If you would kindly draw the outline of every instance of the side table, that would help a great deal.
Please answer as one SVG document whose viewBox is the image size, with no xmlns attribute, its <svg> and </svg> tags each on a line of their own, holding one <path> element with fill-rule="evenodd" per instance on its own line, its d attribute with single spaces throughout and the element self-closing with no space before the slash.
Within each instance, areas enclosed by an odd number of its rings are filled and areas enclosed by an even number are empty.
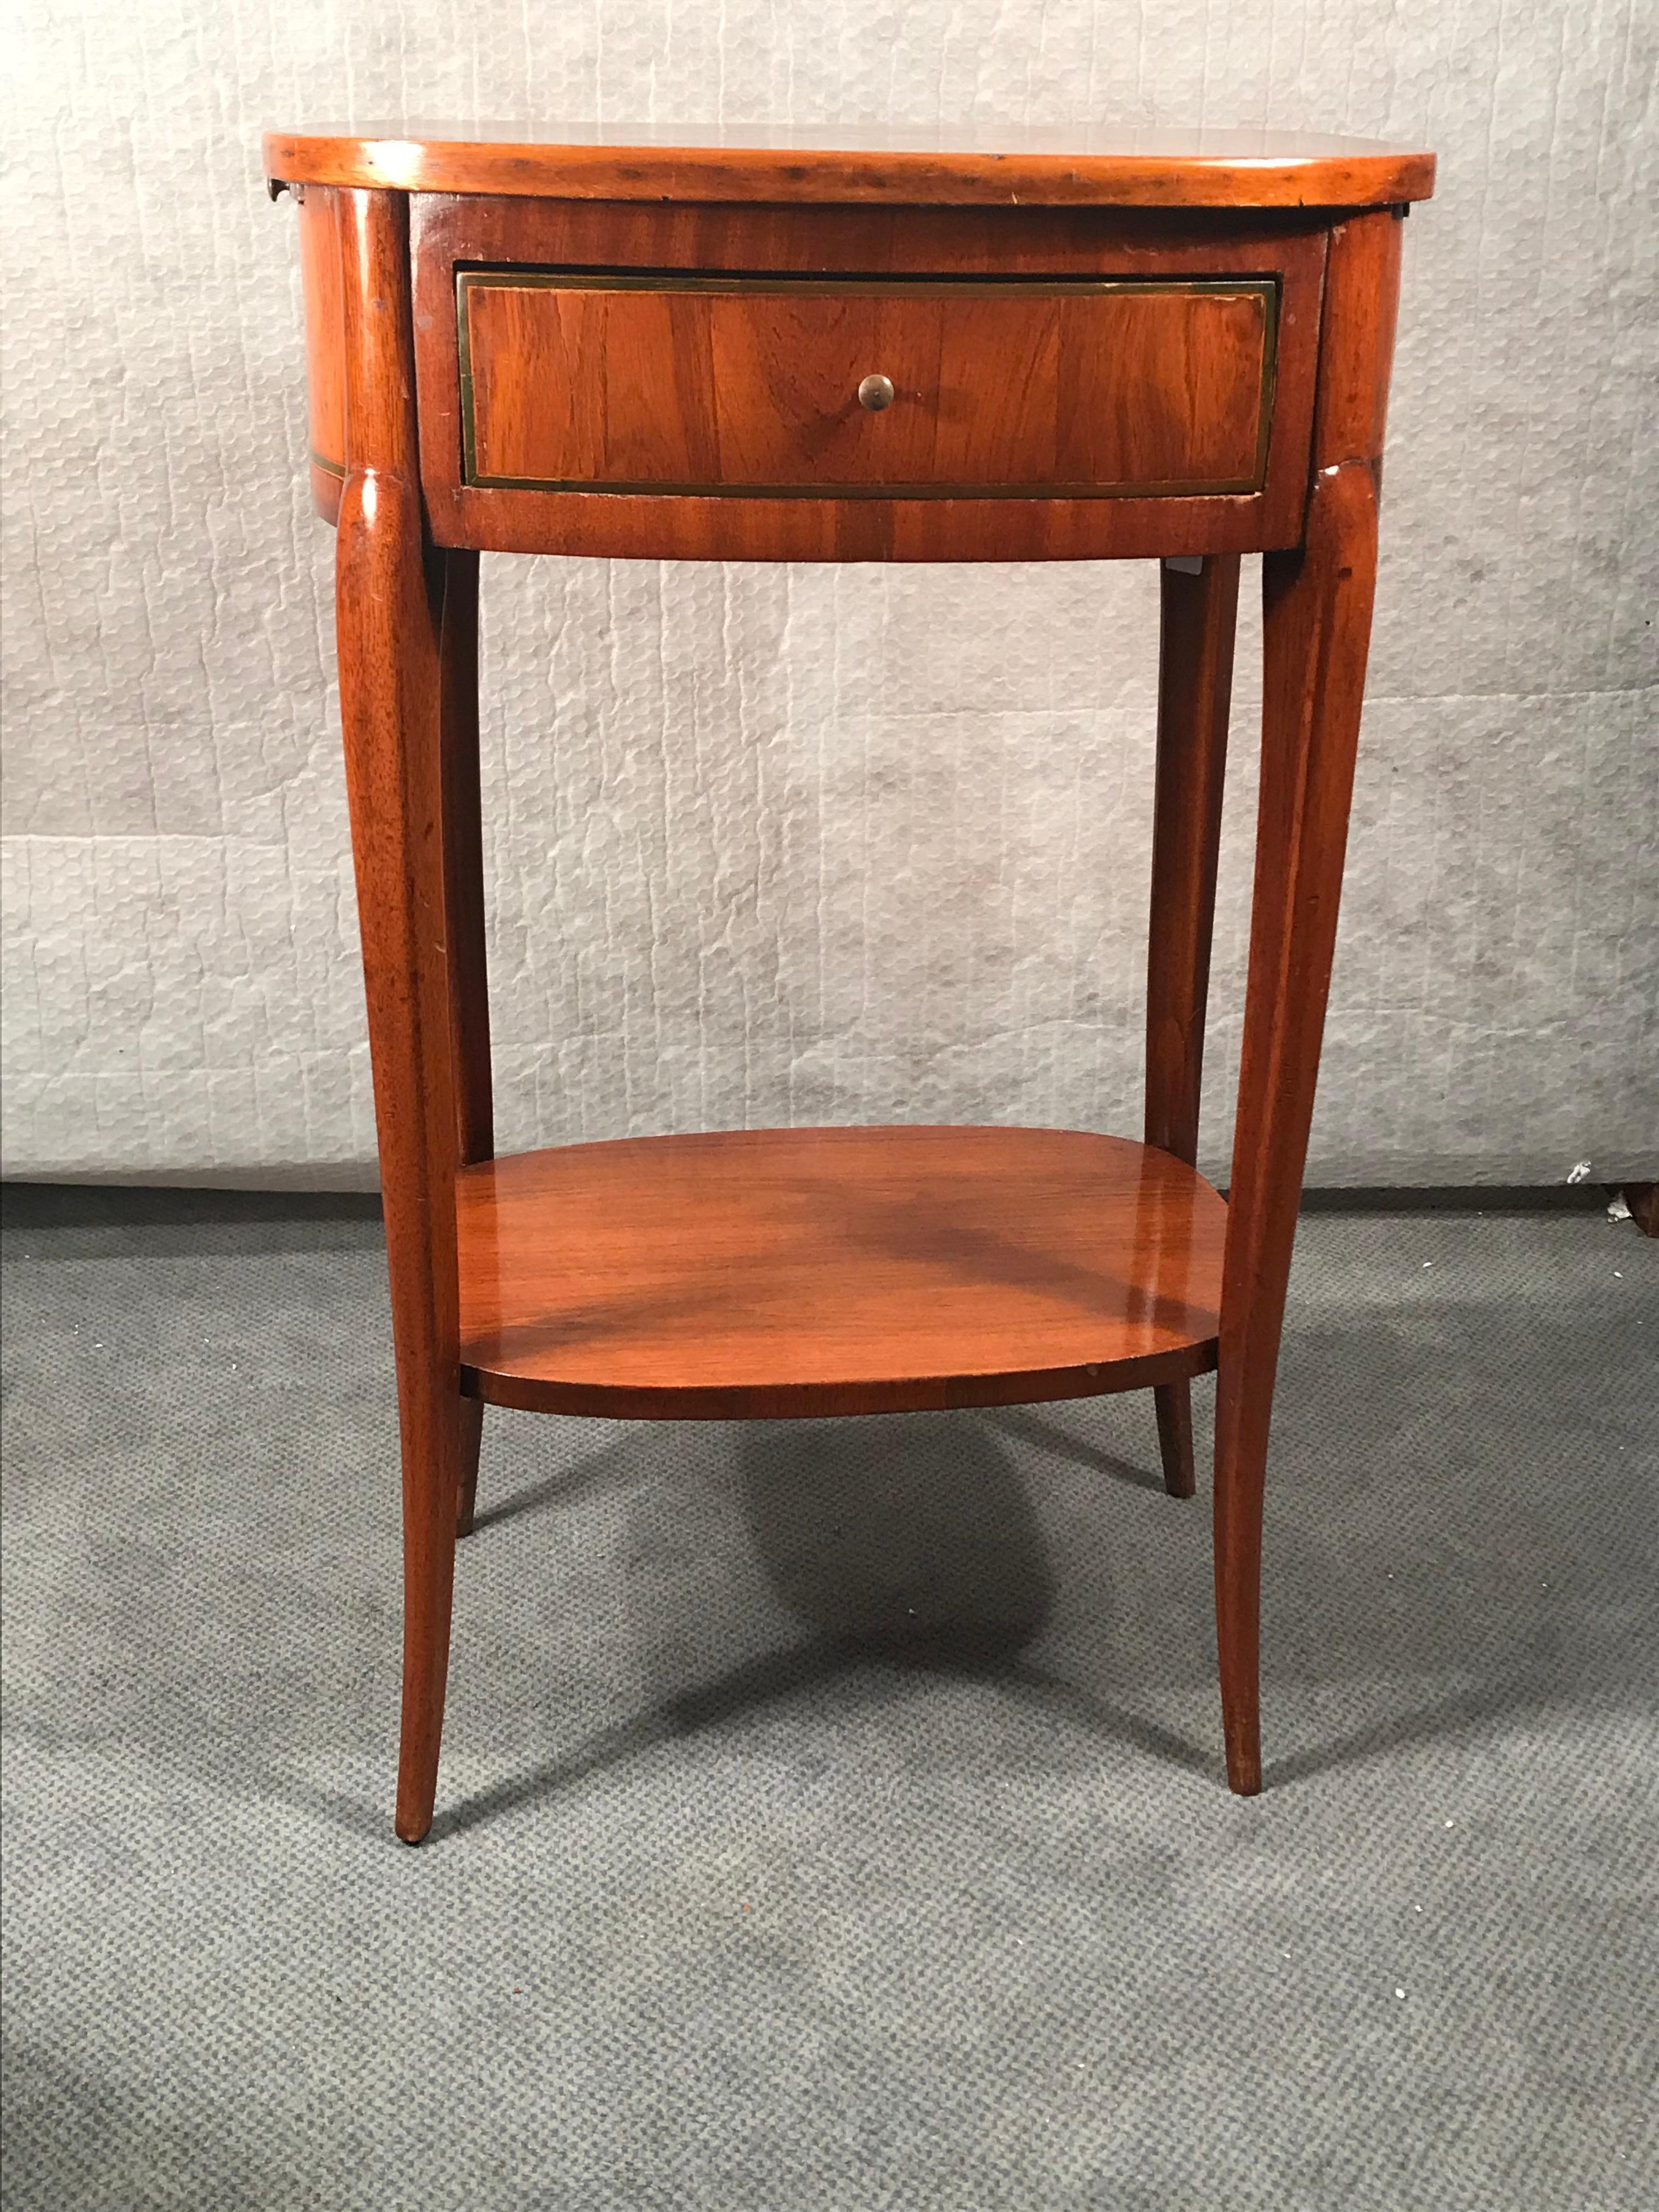
<svg viewBox="0 0 1659 2212">
<path fill-rule="evenodd" d="M 1189 1379 L 1218 1371 L 1213 1530 L 1226 1773 L 1236 1791 L 1259 1790 L 1259 1589 L 1263 1486 L 1278 1352 L 1333 952 L 1375 577 L 1378 484 L 1405 213 L 1433 187 L 1431 155 L 1348 140 L 1236 133 L 1001 133 L 945 139 L 799 133 L 643 141 L 412 127 L 268 135 L 269 187 L 300 203 L 315 503 L 337 526 L 339 673 L 391 1283 L 404 1468 L 404 1652 L 397 1833 L 416 1842 L 432 1821 L 448 1659 L 456 1539 L 470 1527 L 484 1404 L 615 1417 L 735 1419 L 1030 1402 L 1152 1387 L 1168 1491 L 1194 1492 Z M 1157 557 L 1164 563 L 1144 1142 L 1053 1130 L 915 1127 L 737 1132 L 584 1144 L 497 1158 L 493 1143 L 477 716 L 479 551 L 693 559 L 964 561 Z M 1227 1203 L 1194 1168 L 1240 556 L 1264 554 L 1265 678 L 1261 794 L 1240 1088 Z"/>
</svg>

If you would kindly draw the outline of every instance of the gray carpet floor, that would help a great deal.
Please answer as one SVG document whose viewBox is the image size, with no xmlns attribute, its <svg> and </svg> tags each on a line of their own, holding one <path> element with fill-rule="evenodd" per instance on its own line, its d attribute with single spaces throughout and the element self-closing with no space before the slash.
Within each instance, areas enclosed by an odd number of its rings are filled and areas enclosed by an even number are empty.
<svg viewBox="0 0 1659 2212">
<path fill-rule="evenodd" d="M 349 1204 L 16 1191 L 6 1247 L 3 1842 L 4 2204 L 33 2208 L 848 2208 L 1623 2209 L 1659 2202 L 1659 1691 L 1658 1245 L 1589 1213 L 1312 1216 L 1298 1244 L 1267 1518 L 1264 1796 L 1232 1800 L 1220 1776 L 1206 1502 L 1162 1495 L 1149 1397 L 981 1414 L 744 1426 L 605 1425 L 491 1413 L 476 1534 L 463 1548 L 438 1826 L 419 1851 L 392 1838 L 399 1594 L 395 1435 L 379 1228 Z"/>
</svg>

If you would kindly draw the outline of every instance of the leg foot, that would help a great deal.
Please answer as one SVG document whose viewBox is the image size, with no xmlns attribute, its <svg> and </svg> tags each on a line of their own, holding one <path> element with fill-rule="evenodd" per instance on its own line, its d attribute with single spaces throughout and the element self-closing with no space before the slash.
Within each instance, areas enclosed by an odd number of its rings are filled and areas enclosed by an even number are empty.
<svg viewBox="0 0 1659 2212">
<path fill-rule="evenodd" d="M 448 1420 L 434 1419 L 431 1436 L 435 1447 L 416 1470 L 406 1449 L 404 1495 L 404 1626 L 402 1715 L 395 1824 L 397 1835 L 405 1842 L 418 1842 L 428 1832 L 434 1814 L 451 1636 L 461 1400 L 450 1400 Z"/>
<path fill-rule="evenodd" d="M 1231 1479 L 1218 1480 L 1215 1496 L 1216 1601 L 1220 1686 L 1228 1784 L 1236 1795 L 1255 1795 L 1261 1787 L 1259 1674 L 1260 1575 L 1265 1453 L 1256 1463 L 1254 1475 L 1235 1466 Z"/>
<path fill-rule="evenodd" d="M 1185 1381 L 1155 1387 L 1154 1396 L 1165 1492 L 1172 1497 L 1190 1498 L 1195 1493 L 1195 1480 L 1189 1383 Z"/>
<path fill-rule="evenodd" d="M 483 1401 L 467 1397 L 461 1400 L 460 1465 L 456 1526 L 457 1538 L 465 1537 L 472 1532 L 483 1414 Z"/>
</svg>

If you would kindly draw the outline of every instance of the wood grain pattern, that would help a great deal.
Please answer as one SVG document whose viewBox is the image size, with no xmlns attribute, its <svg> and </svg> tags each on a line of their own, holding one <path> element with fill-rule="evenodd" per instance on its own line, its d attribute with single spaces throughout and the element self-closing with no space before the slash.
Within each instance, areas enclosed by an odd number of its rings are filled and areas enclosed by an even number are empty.
<svg viewBox="0 0 1659 2212">
<path fill-rule="evenodd" d="M 444 884 L 444 938 L 448 987 L 458 1161 L 469 1164 L 490 1157 L 494 1148 L 493 1094 L 488 982 L 478 720 L 478 556 L 463 550 L 434 556 L 441 571 L 440 698 Z"/>
<path fill-rule="evenodd" d="M 450 494 L 431 516 L 435 541 L 494 551 L 653 560 L 922 562 L 1154 558 L 1170 551 L 1191 555 L 1254 552 L 1292 542 L 1296 531 L 1271 525 L 1267 501 L 1257 495 L 1035 499 L 955 497 L 893 499 L 558 493 L 471 488 Z"/>
<path fill-rule="evenodd" d="M 1326 231 L 1304 216 L 1185 218 L 1132 210 L 919 209 L 612 207 L 448 198 L 413 202 L 417 369 L 422 416 L 423 477 L 432 532 L 438 542 L 495 550 L 669 558 L 917 560 L 1073 558 L 1246 550 L 1298 541 L 1306 490 Z M 872 278 L 1182 281 L 1275 280 L 1279 301 L 1271 429 L 1261 492 L 1169 497 L 870 497 L 680 496 L 494 489 L 465 483 L 455 271 L 480 265 L 591 273 L 604 270 L 819 276 L 841 270 Z M 1093 439 L 1133 443 L 1147 431 L 1096 413 L 1061 389 L 1056 411 L 1078 441 L 1065 465 L 1102 472 L 1110 457 Z M 842 420 L 863 366 L 846 390 L 824 391 L 816 426 L 795 422 L 789 436 L 828 435 L 853 446 L 866 426 L 885 439 L 909 435 L 904 409 Z M 996 464 L 999 441 L 1031 437 L 1013 377 L 990 411 L 962 419 L 988 465 Z M 653 355 L 622 410 L 623 441 L 658 439 L 662 359 Z M 567 350 L 550 358 L 546 374 L 589 404 L 592 376 Z M 788 420 L 788 378 L 802 374 L 799 347 L 783 364 L 784 404 L 766 401 L 773 420 Z M 719 457 L 712 439 L 679 447 L 712 470 Z M 706 374 L 690 410 L 708 423 L 714 406 Z M 1085 379 L 1104 372 L 1075 354 Z M 975 371 L 981 390 L 994 380 L 994 368 Z"/>
<path fill-rule="evenodd" d="M 269 179 L 404 191 L 630 201 L 1151 205 L 1212 208 L 1381 205 L 1427 198 L 1434 187 L 1434 155 L 1418 149 L 1333 136 L 1237 131 L 1158 131 L 1075 125 L 1048 130 L 1007 125 L 953 125 L 947 133 L 879 127 L 604 132 L 589 123 L 530 126 L 407 122 L 266 134 L 263 146 Z"/>
<path fill-rule="evenodd" d="M 478 556 L 454 550 L 430 556 L 440 573 L 441 599 L 439 683 L 445 952 L 448 992 L 450 1048 L 458 1161 L 466 1164 L 489 1158 L 494 1150 L 493 1094 L 488 988 L 479 755 L 477 681 Z M 473 1525 L 483 1425 L 483 1404 L 465 1398 L 461 1411 L 456 1534 L 470 1534 Z"/>
<path fill-rule="evenodd" d="M 1160 576 L 1161 613 L 1146 1029 L 1147 1059 L 1146 1139 L 1190 1164 L 1196 1161 L 1203 1051 L 1230 713 L 1239 576 L 1237 558 L 1216 557 L 1194 575 L 1164 564 Z"/>
<path fill-rule="evenodd" d="M 424 1834 L 436 1789 L 457 1531 L 471 1524 L 483 1401 L 622 1416 L 716 1418 L 1015 1402 L 1152 1385 L 1169 1487 L 1192 1487 L 1189 1377 L 1217 1365 L 1216 1603 L 1229 1782 L 1259 1788 L 1260 1534 L 1272 1396 L 1330 971 L 1375 574 L 1376 504 L 1401 252 L 1395 204 L 1428 191 L 1430 157 L 1346 145 L 1054 142 L 630 147 L 496 143 L 337 133 L 270 141 L 275 173 L 303 183 L 302 246 L 323 504 L 339 483 L 338 605 L 342 696 L 387 1235 L 404 1463 L 405 1660 L 397 1831 Z M 493 1161 L 476 726 L 477 550 L 881 560 L 1206 555 L 1199 577 L 1164 574 L 1146 1146 L 1066 1132 L 921 1128 L 743 1133 L 603 1144 Z M 1271 431 L 1260 491 L 1183 496 L 1067 496 L 1067 471 L 1137 471 L 1169 450 L 1232 453 L 1240 366 L 1261 333 L 1120 326 L 1091 351 L 1059 307 L 980 307 L 893 327 L 876 279 L 1063 282 L 1107 277 L 1182 283 L 1272 277 L 1279 305 Z M 773 298 L 722 327 L 706 285 L 701 325 L 660 302 L 626 329 L 591 295 L 550 330 L 526 325 L 527 292 L 507 303 L 486 363 L 486 455 L 602 471 L 695 459 L 740 481 L 744 496 L 501 489 L 463 482 L 455 274 L 464 267 L 574 273 L 763 276 Z M 1265 549 L 1266 672 L 1255 885 L 1231 1211 L 1194 1170 L 1237 558 Z M 897 382 L 934 404 L 858 420 L 829 402 L 899 359 Z M 750 494 L 799 453 L 836 474 L 834 496 Z M 891 497 L 895 453 L 907 471 L 961 469 L 978 496 Z M 842 317 L 776 301 L 788 276 L 834 280 Z M 1037 456 L 1039 496 L 985 496 Z"/>
<path fill-rule="evenodd" d="M 341 206 L 349 472 L 342 495 L 337 548 L 337 634 L 348 788 L 362 933 L 402 1437 L 404 1559 L 404 1680 L 397 1833 L 411 1842 L 426 1833 L 433 1808 L 447 1678 L 462 1438 L 454 1194 L 456 1141 L 444 927 L 440 740 L 440 586 L 424 556 L 410 379 L 407 234 L 404 203 L 386 194 L 348 194 Z"/>
<path fill-rule="evenodd" d="M 1127 1140 L 1042 1129 L 901 1127 L 747 1132 L 579 1145 L 465 1169 L 458 1182 L 463 1354 L 471 1389 L 501 1404 L 622 1418 L 731 1418 L 884 1412 L 1091 1395 L 1206 1370 L 1213 1362 L 1225 1206 L 1186 1165 Z"/>
<path fill-rule="evenodd" d="M 346 468 L 344 315 L 337 193 L 316 187 L 299 193 L 298 221 L 307 362 L 310 475 L 314 506 L 325 520 L 337 522 Z"/>
<path fill-rule="evenodd" d="M 1376 577 L 1378 484 L 1398 295 L 1401 223 L 1386 212 L 1346 220 L 1332 232 L 1322 325 L 1312 489 L 1304 547 L 1265 559 L 1262 763 L 1249 970 L 1232 1169 L 1217 1399 L 1214 1515 L 1218 1633 L 1228 1774 L 1233 1790 L 1249 1795 L 1261 1787 L 1259 1697 L 1261 1551 L 1264 1489 L 1274 1382 L 1334 952 Z"/>
<path fill-rule="evenodd" d="M 1249 971 L 1231 1188 L 1216 1419 L 1214 1518 L 1218 1632 L 1228 1775 L 1235 1791 L 1260 1790 L 1259 1619 L 1263 1494 L 1274 1380 L 1334 951 L 1375 578 L 1376 509 L 1374 481 L 1365 464 L 1350 460 L 1316 480 L 1305 550 L 1267 556 L 1262 574 L 1265 625 L 1262 762 Z"/>
<path fill-rule="evenodd" d="M 668 281 L 473 271 L 459 276 L 467 483 L 514 488 L 894 492 L 1241 492 L 1259 489 L 1266 463 L 1276 297 L 1271 283 L 1133 280 L 1126 289 L 963 280 L 926 284 L 718 276 Z M 860 382 L 878 372 L 896 386 L 894 403 L 877 414 L 859 404 Z"/>
<path fill-rule="evenodd" d="M 1396 216 L 1381 212 L 1347 218 L 1334 227 L 1330 236 L 1323 314 L 1325 342 L 1322 350 L 1314 436 L 1314 465 L 1325 470 L 1355 459 L 1366 462 L 1377 477 L 1382 452 L 1398 308 L 1403 226 Z"/>
<path fill-rule="evenodd" d="M 1146 1140 L 1189 1164 L 1196 1162 L 1204 1032 L 1213 925 L 1239 576 L 1237 557 L 1213 556 L 1195 576 L 1164 563 L 1161 572 L 1161 622 L 1146 1024 Z M 1189 1386 L 1181 1382 L 1161 1387 L 1154 1393 L 1166 1490 L 1173 1496 L 1192 1496 L 1195 1488 Z"/>
</svg>

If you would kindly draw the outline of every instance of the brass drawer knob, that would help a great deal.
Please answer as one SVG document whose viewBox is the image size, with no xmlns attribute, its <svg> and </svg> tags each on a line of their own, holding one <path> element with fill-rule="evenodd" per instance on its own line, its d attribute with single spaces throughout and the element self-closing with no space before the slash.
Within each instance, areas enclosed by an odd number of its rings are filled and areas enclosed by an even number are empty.
<svg viewBox="0 0 1659 2212">
<path fill-rule="evenodd" d="M 892 404 L 896 396 L 895 387 L 891 380 L 884 374 L 873 374 L 865 377 L 858 386 L 857 397 L 860 405 L 867 411 L 875 412 L 884 410 Z"/>
</svg>

